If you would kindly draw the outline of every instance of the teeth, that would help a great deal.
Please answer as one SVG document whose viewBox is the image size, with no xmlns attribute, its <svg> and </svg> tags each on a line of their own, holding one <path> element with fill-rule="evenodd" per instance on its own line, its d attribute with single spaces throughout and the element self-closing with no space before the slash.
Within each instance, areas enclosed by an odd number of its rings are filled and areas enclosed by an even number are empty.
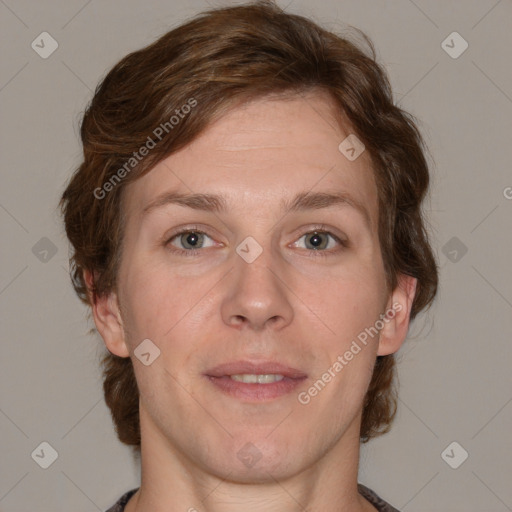
<svg viewBox="0 0 512 512">
<path fill-rule="evenodd" d="M 284 378 L 283 375 L 275 374 L 266 374 L 262 375 L 250 374 L 237 374 L 229 376 L 234 380 L 245 383 L 253 383 L 264 384 L 273 383 L 281 380 Z"/>
</svg>

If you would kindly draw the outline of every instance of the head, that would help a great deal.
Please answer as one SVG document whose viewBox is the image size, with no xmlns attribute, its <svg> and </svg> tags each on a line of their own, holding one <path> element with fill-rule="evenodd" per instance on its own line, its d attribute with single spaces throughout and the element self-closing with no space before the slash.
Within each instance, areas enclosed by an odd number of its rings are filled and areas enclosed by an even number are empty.
<svg viewBox="0 0 512 512">
<path fill-rule="evenodd" d="M 273 464 L 322 427 L 326 432 L 309 453 L 326 452 L 354 422 L 362 442 L 388 430 L 396 410 L 394 354 L 405 340 L 409 322 L 432 302 L 437 289 L 437 268 L 426 232 L 421 206 L 430 182 L 423 141 L 412 117 L 394 104 L 388 78 L 376 61 L 371 40 L 357 31 L 367 44 L 366 50 L 300 16 L 287 14 L 269 1 L 209 11 L 166 34 L 151 45 L 122 59 L 101 81 L 80 125 L 84 157 L 60 200 L 71 247 L 72 282 L 78 295 L 90 308 L 108 350 L 104 358 L 104 393 L 121 441 L 138 449 L 141 443 L 140 410 L 163 435 L 196 455 L 206 465 L 215 463 L 215 446 L 254 444 Z M 286 415 L 279 407 L 248 408 L 248 404 L 230 408 L 230 401 L 211 392 L 205 377 L 224 362 L 249 358 L 280 359 L 308 374 L 301 399 L 286 403 L 294 423 L 268 437 L 272 425 Z M 161 355 L 149 366 L 140 363 L 134 352 L 144 339 L 150 339 Z M 351 134 L 364 144 L 364 151 L 353 161 L 338 146 Z M 198 238 L 179 234 L 179 227 L 202 233 L 202 248 L 193 256 L 184 254 Z M 338 370 L 333 365 L 359 339 L 360 352 Z M 204 195 L 162 205 L 161 193 Z M 311 391 L 312 384 L 330 369 L 331 380 L 320 391 Z M 238 246 L 260 254 L 250 263 L 242 257 Z M 378 333 L 361 342 L 361 332 L 371 332 L 379 320 Z M 204 432 L 201 443 L 194 436 L 194 427 Z M 334 203 L 329 193 L 344 197 Z"/>
</svg>

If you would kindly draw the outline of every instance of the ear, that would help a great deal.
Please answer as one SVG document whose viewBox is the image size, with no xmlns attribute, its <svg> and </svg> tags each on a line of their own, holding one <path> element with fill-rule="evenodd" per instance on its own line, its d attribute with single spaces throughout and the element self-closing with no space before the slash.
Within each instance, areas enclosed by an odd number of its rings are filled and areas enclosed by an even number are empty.
<svg viewBox="0 0 512 512">
<path fill-rule="evenodd" d="M 113 292 L 100 297 L 93 293 L 93 276 L 90 271 L 84 270 L 84 278 L 90 300 L 93 316 L 96 327 L 102 337 L 107 348 L 111 353 L 120 357 L 129 357 L 129 350 L 126 343 L 123 326 L 117 295 Z"/>
<path fill-rule="evenodd" d="M 398 280 L 398 284 L 388 300 L 385 313 L 381 315 L 384 325 L 380 332 L 379 345 L 377 355 L 381 356 L 394 353 L 399 350 L 407 335 L 409 326 L 411 309 L 415 295 L 417 283 L 417 279 L 400 273 Z"/>
</svg>

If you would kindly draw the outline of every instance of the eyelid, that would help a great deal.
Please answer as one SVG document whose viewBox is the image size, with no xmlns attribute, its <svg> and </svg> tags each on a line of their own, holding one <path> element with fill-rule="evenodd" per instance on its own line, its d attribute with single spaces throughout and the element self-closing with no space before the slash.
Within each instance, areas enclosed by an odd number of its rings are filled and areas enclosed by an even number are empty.
<svg viewBox="0 0 512 512">
<path fill-rule="evenodd" d="M 336 254 L 340 251 L 349 247 L 349 242 L 346 236 L 342 236 L 333 232 L 335 230 L 324 224 L 319 225 L 313 225 L 306 227 L 299 228 L 300 236 L 287 246 L 295 244 L 303 237 L 315 233 L 319 233 L 331 236 L 343 248 L 318 250 L 302 249 L 307 253 L 314 253 L 309 256 L 327 256 Z M 164 236 L 164 246 L 171 245 L 171 241 L 175 238 L 187 233 L 199 233 L 213 240 L 215 239 L 207 233 L 208 230 L 201 229 L 199 225 L 191 225 L 178 228 L 168 235 Z M 197 249 L 181 249 L 173 246 L 172 251 L 179 254 L 192 255 L 196 254 L 205 249 L 201 247 Z M 215 245 L 225 245 L 221 242 Z"/>
<path fill-rule="evenodd" d="M 337 230 L 335 230 L 324 224 L 310 227 L 305 231 L 301 228 L 301 234 L 291 245 L 297 244 L 297 242 L 305 236 L 317 233 L 328 235 L 338 243 L 342 247 L 320 250 L 312 250 L 300 248 L 311 256 L 328 256 L 338 254 L 342 250 L 347 249 L 350 245 L 347 237 L 339 234 L 337 234 Z"/>
<path fill-rule="evenodd" d="M 215 241 L 213 237 L 205 230 L 196 225 L 190 226 L 184 226 L 172 231 L 171 234 L 167 234 L 163 237 L 165 246 L 170 245 L 172 240 L 184 234 L 189 233 L 198 233 L 203 235 Z M 188 250 L 176 248 L 175 249 L 177 252 L 188 253 L 188 254 L 197 252 L 204 248 L 194 249 L 188 249 Z M 218 243 L 215 245 L 223 245 L 222 243 Z"/>
</svg>

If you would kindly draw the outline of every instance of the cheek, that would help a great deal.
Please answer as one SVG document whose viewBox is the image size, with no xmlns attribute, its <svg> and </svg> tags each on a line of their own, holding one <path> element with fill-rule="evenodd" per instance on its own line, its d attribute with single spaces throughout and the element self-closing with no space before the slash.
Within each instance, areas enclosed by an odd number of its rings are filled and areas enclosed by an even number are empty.
<svg viewBox="0 0 512 512">
<path fill-rule="evenodd" d="M 180 305 L 186 302 L 187 287 L 174 286 L 168 270 L 163 269 L 149 263 L 145 264 L 134 262 L 123 272 L 120 290 L 125 315 L 123 319 L 126 331 L 132 343 L 137 343 L 139 338 L 147 338 L 156 340 L 177 321 L 180 310 Z M 173 287 L 177 292 L 172 293 Z"/>
<path fill-rule="evenodd" d="M 177 333 L 197 327 L 218 323 L 226 285 L 221 278 L 225 269 L 220 267 L 196 276 L 183 275 L 164 258 L 138 254 L 126 254 L 119 281 L 123 285 L 120 291 L 125 313 L 124 318 L 125 330 L 129 335 L 128 341 L 132 346 L 147 338 L 154 340 L 160 346 L 170 338 L 177 338 Z M 311 262 L 283 271 L 283 276 L 300 300 L 316 317 L 310 319 L 328 334 L 332 334 L 337 343 L 341 340 L 347 341 L 374 323 L 382 311 L 384 280 L 379 257 L 374 246 L 368 242 L 358 253 L 348 253 L 339 265 L 315 267 Z M 289 296 L 290 304 L 297 304 L 296 312 L 303 307 L 293 296 Z M 190 335 L 185 335 L 190 346 Z M 297 318 L 298 324 L 304 320 Z"/>
<path fill-rule="evenodd" d="M 338 342 L 344 343 L 355 337 L 366 328 L 373 326 L 379 317 L 385 304 L 385 291 L 383 278 L 375 269 L 363 268 L 343 268 L 336 275 L 332 275 L 327 278 L 318 280 L 316 286 L 312 288 L 311 283 L 302 283 L 301 299 L 304 296 L 304 303 L 315 312 Z"/>
<path fill-rule="evenodd" d="M 213 315 L 215 305 L 207 291 L 214 286 L 218 278 L 215 273 L 195 277 L 189 277 L 178 274 L 168 264 L 153 261 L 149 262 L 133 262 L 123 276 L 122 296 L 125 314 L 123 318 L 130 345 L 139 343 L 143 339 L 148 338 L 154 340 L 156 344 L 163 348 L 170 338 L 176 338 L 178 333 L 182 333 L 179 338 L 186 342 L 190 342 L 189 334 L 183 336 L 183 330 L 188 333 L 196 326 L 204 326 L 205 320 Z"/>
</svg>

